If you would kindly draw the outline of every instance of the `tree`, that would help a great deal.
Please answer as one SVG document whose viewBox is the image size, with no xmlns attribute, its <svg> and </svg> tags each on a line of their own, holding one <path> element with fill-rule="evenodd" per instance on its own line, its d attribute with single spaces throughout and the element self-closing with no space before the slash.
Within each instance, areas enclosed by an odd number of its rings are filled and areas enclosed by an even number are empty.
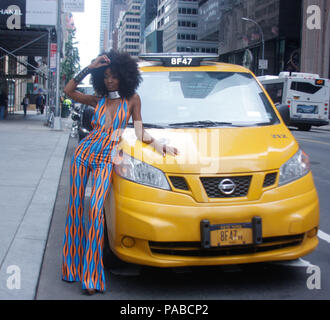
<svg viewBox="0 0 330 320">
<path fill-rule="evenodd" d="M 64 85 L 66 85 L 68 81 L 74 77 L 80 70 L 80 62 L 79 51 L 77 47 L 76 46 L 78 42 L 76 41 L 75 40 L 75 29 L 69 31 L 68 41 L 65 44 L 65 57 L 61 65 L 61 79 L 64 81 Z"/>
</svg>

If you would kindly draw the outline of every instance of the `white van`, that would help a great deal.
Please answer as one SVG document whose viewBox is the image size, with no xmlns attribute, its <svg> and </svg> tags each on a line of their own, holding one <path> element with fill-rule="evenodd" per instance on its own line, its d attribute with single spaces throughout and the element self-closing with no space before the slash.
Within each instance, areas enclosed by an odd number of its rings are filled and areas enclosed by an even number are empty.
<svg viewBox="0 0 330 320">
<path fill-rule="evenodd" d="M 303 73 L 295 72 L 291 73 L 287 72 L 282 72 L 277 76 L 261 76 L 257 78 L 265 88 L 272 99 L 275 105 L 288 105 L 290 112 L 290 125 L 298 127 L 300 130 L 309 131 L 312 126 L 321 126 L 329 124 L 329 120 L 330 80 L 320 78 L 318 74 Z"/>
</svg>

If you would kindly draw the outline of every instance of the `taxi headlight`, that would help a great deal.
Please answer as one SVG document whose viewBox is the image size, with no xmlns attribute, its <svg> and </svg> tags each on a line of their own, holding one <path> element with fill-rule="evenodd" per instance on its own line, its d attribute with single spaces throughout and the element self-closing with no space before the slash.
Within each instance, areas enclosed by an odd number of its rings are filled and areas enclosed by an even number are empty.
<svg viewBox="0 0 330 320">
<path fill-rule="evenodd" d="M 123 152 L 118 163 L 114 167 L 116 174 L 120 176 L 125 179 L 141 184 L 149 186 L 167 190 L 171 190 L 170 186 L 166 178 L 164 173 L 160 170 L 146 163 L 132 157 L 128 155 Z"/>
<path fill-rule="evenodd" d="M 279 186 L 281 186 L 298 179 L 306 175 L 310 170 L 310 163 L 308 155 L 302 150 L 300 148 L 297 153 L 292 157 L 284 164 L 282 165 L 280 169 Z"/>
</svg>

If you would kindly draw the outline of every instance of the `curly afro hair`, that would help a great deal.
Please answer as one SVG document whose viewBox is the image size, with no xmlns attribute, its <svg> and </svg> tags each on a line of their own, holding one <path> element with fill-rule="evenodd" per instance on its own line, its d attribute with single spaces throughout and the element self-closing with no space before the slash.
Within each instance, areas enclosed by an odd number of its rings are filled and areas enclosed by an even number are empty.
<svg viewBox="0 0 330 320">
<path fill-rule="evenodd" d="M 140 73 L 136 62 L 128 53 L 112 50 L 109 52 L 105 52 L 99 55 L 107 55 L 110 60 L 110 64 L 106 66 L 95 69 L 93 69 L 91 73 L 92 77 L 92 83 L 95 91 L 98 95 L 103 96 L 107 95 L 108 91 L 104 83 L 104 73 L 107 68 L 111 68 L 111 72 L 119 81 L 119 93 L 121 97 L 129 99 L 135 92 L 142 80 L 141 74 Z"/>
</svg>

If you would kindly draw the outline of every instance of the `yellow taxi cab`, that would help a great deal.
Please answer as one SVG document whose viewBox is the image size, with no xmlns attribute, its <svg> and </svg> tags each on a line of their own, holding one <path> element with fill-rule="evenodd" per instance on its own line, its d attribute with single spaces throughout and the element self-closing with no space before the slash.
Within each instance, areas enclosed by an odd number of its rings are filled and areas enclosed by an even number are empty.
<svg viewBox="0 0 330 320">
<path fill-rule="evenodd" d="M 297 259 L 313 251 L 318 245 L 317 233 L 319 222 L 319 204 L 308 157 L 300 147 L 285 123 L 289 116 L 286 105 L 276 108 L 268 94 L 252 72 L 241 66 L 217 62 L 219 56 L 213 55 L 172 53 L 168 54 L 141 54 L 139 65 L 143 80 L 138 90 L 142 103 L 142 118 L 145 129 L 155 138 L 177 148 L 181 154 L 162 156 L 150 146 L 137 140 L 132 123 L 128 123 L 119 145 L 121 160 L 115 164 L 112 187 L 105 204 L 107 242 L 114 254 L 122 260 L 131 263 L 159 267 L 169 267 L 237 264 Z"/>
</svg>

